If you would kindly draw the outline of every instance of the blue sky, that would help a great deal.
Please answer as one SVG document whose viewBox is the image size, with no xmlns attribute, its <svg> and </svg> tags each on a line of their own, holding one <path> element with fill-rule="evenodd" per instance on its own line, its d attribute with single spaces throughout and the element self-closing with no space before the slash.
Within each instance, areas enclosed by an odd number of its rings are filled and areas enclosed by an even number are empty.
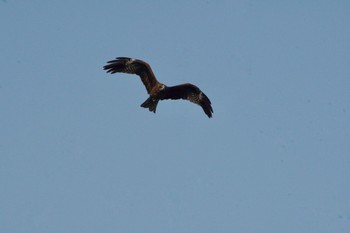
<svg viewBox="0 0 350 233">
<path fill-rule="evenodd" d="M 350 90 L 350 1 L 344 1 L 129 1 L 8 1 L 0 1 L 0 54 L 1 73 L 0 82 L 0 232 L 12 233 L 23 232 L 153 232 L 283 232 L 287 233 L 348 232 L 350 228 Z M 105 62 L 119 56 L 128 56 L 148 61 L 159 80 L 169 86 L 189 82 L 196 84 L 206 93 L 213 103 L 214 113 L 212 120 L 206 117 L 200 107 L 184 101 L 161 101 L 156 115 L 138 106 L 148 97 L 139 77 L 123 74 L 107 75 L 102 69 Z"/>
</svg>

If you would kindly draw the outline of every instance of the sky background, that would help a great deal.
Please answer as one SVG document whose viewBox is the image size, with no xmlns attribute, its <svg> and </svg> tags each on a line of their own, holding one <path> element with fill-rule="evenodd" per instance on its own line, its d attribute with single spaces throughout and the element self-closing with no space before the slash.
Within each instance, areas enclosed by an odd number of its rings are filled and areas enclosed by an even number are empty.
<svg viewBox="0 0 350 233">
<path fill-rule="evenodd" d="M 350 226 L 350 1 L 260 1 L 256 0 L 206 1 L 72 1 L 0 0 L 0 68 L 0 233 L 119 232 L 168 233 L 206 233 L 218 232 L 349 233 Z M 213 119 L 208 119 L 200 107 L 185 101 L 161 101 L 155 114 L 138 106 L 147 98 L 146 90 L 137 76 L 122 74 L 107 75 L 102 68 L 105 63 L 118 56 L 127 56 L 148 61 L 159 81 L 169 85 L 190 82 L 199 86 L 212 101 L 214 112 Z"/>
</svg>

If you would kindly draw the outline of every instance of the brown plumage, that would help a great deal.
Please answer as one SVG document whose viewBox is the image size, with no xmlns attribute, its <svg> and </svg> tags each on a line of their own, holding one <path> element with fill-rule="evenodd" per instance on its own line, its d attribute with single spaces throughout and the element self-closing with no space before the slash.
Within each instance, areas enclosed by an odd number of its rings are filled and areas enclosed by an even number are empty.
<svg viewBox="0 0 350 233">
<path fill-rule="evenodd" d="M 179 99 L 183 99 L 188 100 L 192 102 L 201 106 L 207 116 L 211 119 L 213 111 L 209 98 L 196 86 L 192 84 L 188 83 L 169 87 L 157 81 L 157 80 L 149 64 L 141 60 L 124 57 L 119 57 L 114 60 L 109 61 L 107 65 L 103 66 L 107 73 L 113 74 L 118 72 L 123 73 L 135 74 L 139 76 L 143 83 L 146 88 L 147 92 L 150 96 L 145 102 L 141 104 L 141 107 L 148 108 L 150 111 L 155 113 L 159 100 L 172 99 L 174 100 Z"/>
</svg>

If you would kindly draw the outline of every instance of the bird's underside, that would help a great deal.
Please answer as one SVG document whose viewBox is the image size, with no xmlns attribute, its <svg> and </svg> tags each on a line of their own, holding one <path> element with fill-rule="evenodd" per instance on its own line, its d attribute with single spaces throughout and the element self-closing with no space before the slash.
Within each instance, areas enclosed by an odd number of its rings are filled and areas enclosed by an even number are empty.
<svg viewBox="0 0 350 233">
<path fill-rule="evenodd" d="M 188 100 L 202 107 L 202 108 L 206 115 L 211 119 L 213 111 L 209 98 L 196 86 L 192 84 L 188 83 L 169 87 L 159 82 L 156 78 L 149 64 L 141 60 L 124 57 L 119 57 L 114 60 L 109 61 L 104 67 L 107 73 L 115 74 L 113 73 L 124 73 L 135 74 L 140 76 L 141 80 L 146 88 L 147 91 L 150 96 L 146 101 L 141 104 L 141 107 L 148 108 L 152 112 L 156 112 L 157 105 L 160 100 L 165 100 L 170 99 L 174 100 L 181 99 Z"/>
</svg>

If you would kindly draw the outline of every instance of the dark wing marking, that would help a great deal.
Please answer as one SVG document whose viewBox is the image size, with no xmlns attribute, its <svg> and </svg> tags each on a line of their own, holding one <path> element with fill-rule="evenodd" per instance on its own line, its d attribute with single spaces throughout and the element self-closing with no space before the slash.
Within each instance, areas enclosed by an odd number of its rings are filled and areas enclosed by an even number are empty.
<svg viewBox="0 0 350 233">
<path fill-rule="evenodd" d="M 211 102 L 207 96 L 196 86 L 192 84 L 186 83 L 188 84 L 176 85 L 178 86 L 167 87 L 161 97 L 162 101 L 164 99 L 183 99 L 188 100 L 196 104 L 200 105 L 203 109 L 206 115 L 210 118 L 212 117 L 213 110 L 211 104 Z"/>
<path fill-rule="evenodd" d="M 108 64 L 103 67 L 106 72 L 109 73 L 113 74 L 118 72 L 123 73 L 135 74 L 141 77 L 141 79 L 149 94 L 151 90 L 158 82 L 153 73 L 151 68 L 148 63 L 145 62 L 141 60 L 129 58 L 127 57 L 118 57 L 114 60 L 108 61 Z"/>
</svg>

